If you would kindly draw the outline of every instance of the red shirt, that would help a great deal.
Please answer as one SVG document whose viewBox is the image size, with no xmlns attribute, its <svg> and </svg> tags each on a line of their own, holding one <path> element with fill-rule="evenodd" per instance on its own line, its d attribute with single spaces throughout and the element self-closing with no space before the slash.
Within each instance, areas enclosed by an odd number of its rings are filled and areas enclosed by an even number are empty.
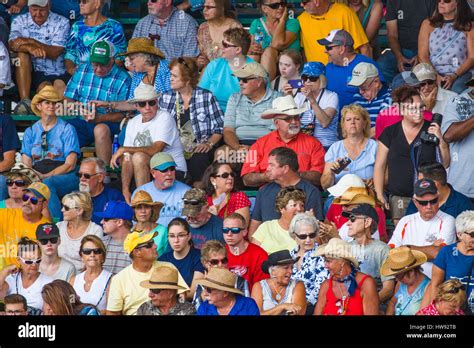
<svg viewBox="0 0 474 348">
<path fill-rule="evenodd" d="M 255 283 L 261 280 L 269 278 L 269 275 L 263 272 L 261 266 L 264 261 L 268 259 L 268 254 L 259 246 L 250 242 L 245 252 L 239 255 L 235 255 L 231 253 L 227 244 L 226 246 L 228 261 L 228 267 L 233 273 L 242 277 L 248 281 L 250 289 L 250 291 Z"/>
<path fill-rule="evenodd" d="M 328 289 L 326 295 L 326 304 L 322 315 L 364 315 L 363 306 L 363 300 L 361 295 L 360 290 L 365 280 L 371 276 L 364 275 L 355 291 L 353 296 L 348 297 L 343 304 L 342 300 L 336 298 L 332 290 L 333 286 L 332 285 L 333 280 L 332 276 L 329 280 Z M 340 309 L 342 309 L 342 313 L 340 313 Z M 340 304 L 338 307 L 338 303 Z"/>
<path fill-rule="evenodd" d="M 250 207 L 251 203 L 247 195 L 243 192 L 232 192 L 228 201 L 226 205 L 222 207 L 218 213 L 218 216 L 223 219 L 235 212 L 235 211 L 245 207 Z M 214 205 L 213 201 L 212 196 L 207 196 L 207 201 L 210 207 Z"/>
<path fill-rule="evenodd" d="M 398 122 L 402 120 L 404 116 L 400 116 L 397 104 L 390 107 L 381 111 L 376 119 L 375 130 L 375 139 L 379 138 L 385 128 Z M 424 111 L 423 117 L 426 120 L 431 122 L 433 114 L 429 111 Z"/>
<path fill-rule="evenodd" d="M 332 204 L 331 205 L 328 210 L 326 217 L 327 220 L 335 223 L 338 230 L 349 220 L 342 216 L 342 205 Z M 378 229 L 381 241 L 387 242 L 388 238 L 386 230 L 386 217 L 383 209 L 379 207 L 375 207 L 376 211 L 379 218 Z"/>
<path fill-rule="evenodd" d="M 269 154 L 272 150 L 278 147 L 287 147 L 295 151 L 298 156 L 299 172 L 314 171 L 323 173 L 325 163 L 324 159 L 325 151 L 321 144 L 316 138 L 300 132 L 297 136 L 286 143 L 280 138 L 277 129 L 267 135 L 258 139 L 251 147 L 242 168 L 241 175 L 243 176 L 249 173 L 264 173 L 267 167 Z"/>
</svg>

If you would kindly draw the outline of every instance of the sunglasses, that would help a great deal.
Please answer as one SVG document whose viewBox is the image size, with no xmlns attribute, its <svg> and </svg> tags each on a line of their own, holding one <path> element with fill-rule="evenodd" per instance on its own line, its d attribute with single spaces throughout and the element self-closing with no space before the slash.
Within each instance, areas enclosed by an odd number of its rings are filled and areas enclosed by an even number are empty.
<svg viewBox="0 0 474 348">
<path fill-rule="evenodd" d="M 183 199 L 184 204 L 195 205 L 199 205 L 204 203 L 204 202 L 199 200 L 193 199 Z"/>
<path fill-rule="evenodd" d="M 41 135 L 41 147 L 43 151 L 47 151 L 48 149 L 47 135 L 48 133 L 47 131 L 43 131 Z"/>
<path fill-rule="evenodd" d="M 91 255 L 91 253 L 94 253 L 95 255 L 99 255 L 103 254 L 103 250 L 100 248 L 95 248 L 91 249 L 87 248 L 86 249 L 82 249 L 81 252 L 82 253 L 85 255 Z"/>
<path fill-rule="evenodd" d="M 425 201 L 420 200 L 416 199 L 416 201 L 422 206 L 427 206 L 428 204 L 433 205 L 437 204 L 438 202 L 438 198 L 436 198 L 431 200 Z"/>
<path fill-rule="evenodd" d="M 106 222 L 108 222 L 112 220 L 118 220 L 115 218 L 104 218 L 102 219 Z"/>
<path fill-rule="evenodd" d="M 157 0 L 149 0 L 149 2 L 153 3 L 157 3 L 159 1 Z"/>
<path fill-rule="evenodd" d="M 169 167 L 163 170 L 155 169 L 157 170 L 161 173 L 163 173 L 163 174 L 168 172 L 171 171 L 175 171 L 176 169 L 176 167 L 174 166 L 170 166 L 172 167 Z"/>
<path fill-rule="evenodd" d="M 276 3 L 268 4 L 263 4 L 263 5 L 268 7 L 274 10 L 275 10 L 281 7 L 286 7 L 286 2 L 280 2 Z"/>
<path fill-rule="evenodd" d="M 213 289 L 209 287 L 204 287 L 205 291 L 210 294 L 211 294 L 214 289 Z"/>
<path fill-rule="evenodd" d="M 38 264 L 41 262 L 41 258 L 33 260 L 26 260 L 21 257 L 19 257 L 20 260 L 27 265 Z"/>
<path fill-rule="evenodd" d="M 242 78 L 238 77 L 238 80 L 239 82 L 248 83 L 248 81 L 257 79 L 257 77 L 250 77 Z"/>
<path fill-rule="evenodd" d="M 39 241 L 41 245 L 47 245 L 49 241 L 50 242 L 52 243 L 50 244 L 56 244 L 58 241 L 58 237 L 54 237 L 56 238 L 46 239 L 41 239 L 37 241 Z"/>
<path fill-rule="evenodd" d="M 76 176 L 80 178 L 84 177 L 88 180 L 92 177 L 96 175 L 101 174 L 99 173 L 91 174 L 78 172 L 77 171 Z"/>
<path fill-rule="evenodd" d="M 443 2 L 447 4 L 451 3 L 453 1 L 451 0 L 438 0 L 438 3 Z"/>
<path fill-rule="evenodd" d="M 474 238 L 474 231 L 470 232 L 463 232 L 468 235 L 472 238 Z"/>
<path fill-rule="evenodd" d="M 161 291 L 165 290 L 163 289 L 149 289 L 153 294 L 157 294 L 157 295 L 161 293 Z"/>
<path fill-rule="evenodd" d="M 183 65 L 189 70 L 191 70 L 187 63 L 186 62 L 182 57 L 180 57 L 177 59 L 178 63 L 179 63 Z"/>
<path fill-rule="evenodd" d="M 332 50 L 334 48 L 339 46 L 341 45 L 334 45 L 332 46 L 325 46 L 326 51 L 328 51 L 328 52 Z"/>
<path fill-rule="evenodd" d="M 222 230 L 224 235 L 225 234 L 226 234 L 230 232 L 233 234 L 237 234 L 241 232 L 244 229 L 242 228 L 237 227 L 229 228 L 225 228 L 225 226 Z"/>
<path fill-rule="evenodd" d="M 137 102 L 138 106 L 141 107 L 145 107 L 147 104 L 152 107 L 156 105 L 156 100 L 150 100 L 152 101 Z"/>
<path fill-rule="evenodd" d="M 209 263 L 214 266 L 216 266 L 220 264 L 220 263 L 224 264 L 228 264 L 228 258 L 226 257 L 222 259 L 213 259 L 209 260 Z"/>
<path fill-rule="evenodd" d="M 223 49 L 224 48 L 234 48 L 238 47 L 238 46 L 231 44 L 226 43 L 223 39 L 222 42 Z"/>
<path fill-rule="evenodd" d="M 27 185 L 27 182 L 24 180 L 7 180 L 7 186 L 11 187 L 12 186 L 15 184 L 18 187 L 23 187 Z"/>
<path fill-rule="evenodd" d="M 349 221 L 353 223 L 354 222 L 358 219 L 366 219 L 366 217 L 364 216 L 360 216 L 350 215 L 348 218 Z"/>
<path fill-rule="evenodd" d="M 429 85 L 430 86 L 435 84 L 435 81 L 433 80 L 426 80 L 428 81 L 421 82 L 418 86 L 418 88 L 421 88 Z"/>
<path fill-rule="evenodd" d="M 304 6 L 310 2 L 312 0 L 308 0 L 304 1 L 300 1 L 301 5 L 302 3 L 303 5 Z"/>
<path fill-rule="evenodd" d="M 309 236 L 310 239 L 316 238 L 317 234 L 316 232 L 312 232 L 314 233 L 307 234 L 303 234 L 299 235 L 295 233 L 296 237 L 302 240 L 306 240 Z"/>
<path fill-rule="evenodd" d="M 221 174 L 217 174 L 213 177 L 217 177 L 225 179 L 229 178 L 230 175 L 233 178 L 237 177 L 235 176 L 237 175 L 233 172 L 226 172 Z"/>
<path fill-rule="evenodd" d="M 24 194 L 22 198 L 23 203 L 24 202 L 28 202 L 29 201 L 34 205 L 38 204 L 39 201 L 38 198 L 34 197 L 35 196 L 30 196 L 26 194 Z"/>
<path fill-rule="evenodd" d="M 465 289 L 464 285 L 460 285 L 462 286 L 453 287 L 452 289 L 446 291 L 447 293 L 456 294 L 460 291 L 464 291 Z"/>
<path fill-rule="evenodd" d="M 282 120 L 286 122 L 291 123 L 292 120 L 299 121 L 300 119 L 300 115 L 296 115 L 292 116 L 287 116 L 283 118 L 275 118 L 278 120 Z M 289 190 L 288 192 L 290 192 Z"/>
<path fill-rule="evenodd" d="M 75 207 L 70 207 L 66 205 L 62 205 L 65 211 L 69 211 L 73 209 L 78 209 Z"/>
<path fill-rule="evenodd" d="M 144 244 L 140 245 L 134 248 L 137 249 L 143 249 L 141 248 L 151 249 L 155 244 L 153 240 L 150 240 L 150 241 Z"/>
<path fill-rule="evenodd" d="M 306 75 L 302 75 L 301 78 L 302 81 L 304 82 L 308 80 L 312 82 L 314 82 L 318 81 L 319 77 L 320 76 L 312 76 Z"/>
</svg>

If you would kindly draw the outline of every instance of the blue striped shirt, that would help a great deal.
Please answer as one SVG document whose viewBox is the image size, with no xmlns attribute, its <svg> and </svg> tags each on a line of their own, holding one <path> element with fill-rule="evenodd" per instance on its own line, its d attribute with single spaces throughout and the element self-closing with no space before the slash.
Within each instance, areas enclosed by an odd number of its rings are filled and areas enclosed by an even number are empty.
<svg viewBox="0 0 474 348">
<path fill-rule="evenodd" d="M 368 112 L 370 116 L 371 122 L 371 127 L 375 127 L 375 122 L 379 112 L 391 106 L 392 102 L 391 94 L 392 90 L 384 85 L 374 100 L 370 101 L 366 100 L 359 92 L 354 95 L 354 103 L 359 105 L 365 108 Z"/>
<path fill-rule="evenodd" d="M 170 80 L 170 76 L 169 63 L 165 60 L 161 60 L 156 74 L 155 82 L 154 86 L 157 93 L 163 93 L 167 92 L 171 90 Z M 128 99 L 134 99 L 134 92 L 136 88 L 142 81 L 146 74 L 145 72 L 135 72 L 132 76 L 130 88 L 128 95 Z"/>
</svg>

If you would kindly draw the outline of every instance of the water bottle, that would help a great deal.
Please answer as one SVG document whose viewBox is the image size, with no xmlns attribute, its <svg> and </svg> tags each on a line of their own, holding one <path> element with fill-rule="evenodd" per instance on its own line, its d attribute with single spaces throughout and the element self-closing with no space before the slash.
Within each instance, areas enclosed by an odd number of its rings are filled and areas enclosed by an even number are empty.
<svg viewBox="0 0 474 348">
<path fill-rule="evenodd" d="M 115 134 L 113 143 L 112 148 L 112 153 L 115 154 L 119 148 L 120 146 L 118 138 L 118 135 L 116 135 Z"/>
</svg>

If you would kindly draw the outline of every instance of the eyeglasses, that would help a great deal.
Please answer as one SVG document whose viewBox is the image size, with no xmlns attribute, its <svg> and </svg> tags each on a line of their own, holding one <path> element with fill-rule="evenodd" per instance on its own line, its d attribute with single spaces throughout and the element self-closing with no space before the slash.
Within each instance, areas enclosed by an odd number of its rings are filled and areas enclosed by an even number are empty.
<svg viewBox="0 0 474 348">
<path fill-rule="evenodd" d="M 300 121 L 300 115 L 295 115 L 293 116 L 287 116 L 283 118 L 277 118 L 275 119 L 280 120 L 290 123 L 294 120 L 296 122 Z"/>
<path fill-rule="evenodd" d="M 184 204 L 195 205 L 199 205 L 204 203 L 204 202 L 199 200 L 193 199 L 183 199 Z"/>
<path fill-rule="evenodd" d="M 425 81 L 420 83 L 417 87 L 420 88 L 424 87 L 429 85 L 430 86 L 435 84 L 435 81 L 433 80 L 427 80 Z"/>
<path fill-rule="evenodd" d="M 227 179 L 230 175 L 233 178 L 237 177 L 235 176 L 237 175 L 233 172 L 226 172 L 221 174 L 217 174 L 213 177 L 219 177 L 225 179 Z"/>
<path fill-rule="evenodd" d="M 182 239 L 186 238 L 189 234 L 187 233 L 185 234 L 179 234 L 175 235 L 171 234 L 168 235 L 168 238 L 173 240 L 174 239 Z"/>
<path fill-rule="evenodd" d="M 32 205 L 37 205 L 39 201 L 38 198 L 34 197 L 35 196 L 30 196 L 26 194 L 24 194 L 22 198 L 23 203 L 24 202 L 26 202 L 30 201 Z"/>
<path fill-rule="evenodd" d="M 20 257 L 19 258 L 20 260 L 27 265 L 38 264 L 41 262 L 41 258 L 32 260 L 25 260 L 24 258 Z"/>
<path fill-rule="evenodd" d="M 468 235 L 472 238 L 474 238 L 474 231 L 470 231 L 472 232 L 463 232 Z"/>
<path fill-rule="evenodd" d="M 422 206 L 427 206 L 428 204 L 433 205 L 437 204 L 439 199 L 438 197 L 436 198 L 435 198 L 431 200 L 425 201 L 416 199 L 417 202 Z"/>
<path fill-rule="evenodd" d="M 176 60 L 181 64 L 183 65 L 189 70 L 191 70 L 187 63 L 186 62 L 182 57 L 180 57 Z"/>
<path fill-rule="evenodd" d="M 99 255 L 103 254 L 103 250 L 100 248 L 86 248 L 79 251 L 85 255 L 91 255 L 93 252 L 95 255 Z"/>
<path fill-rule="evenodd" d="M 310 76 L 305 74 L 301 76 L 301 80 L 304 82 L 308 80 L 312 82 L 314 82 L 318 81 L 319 77 L 320 76 Z"/>
<path fill-rule="evenodd" d="M 286 7 L 286 2 L 277 2 L 279 3 L 265 4 L 262 5 L 269 7 L 274 10 L 275 10 L 281 7 Z"/>
<path fill-rule="evenodd" d="M 360 92 L 364 92 L 368 90 L 375 81 L 378 78 L 374 78 L 369 84 L 368 86 L 364 87 L 360 86 L 359 88 Z"/>
<path fill-rule="evenodd" d="M 44 239 L 37 240 L 39 241 L 41 245 L 47 245 L 49 241 L 50 242 L 52 243 L 50 244 L 56 244 L 58 241 L 58 237 L 54 237 L 56 238 Z"/>
<path fill-rule="evenodd" d="M 17 310 L 7 310 L 4 312 L 8 315 L 22 315 L 27 311 Z"/>
<path fill-rule="evenodd" d="M 65 211 L 69 211 L 73 209 L 79 209 L 76 207 L 70 207 L 66 205 L 62 205 Z"/>
<path fill-rule="evenodd" d="M 175 166 L 171 166 L 167 168 L 162 170 L 158 169 L 155 170 L 157 170 L 161 173 L 163 173 L 163 174 L 168 172 L 171 171 L 175 171 L 176 169 L 176 167 Z"/>
<path fill-rule="evenodd" d="M 234 48 L 238 47 L 238 46 L 231 44 L 228 43 L 223 40 L 222 39 L 222 44 L 223 48 Z"/>
<path fill-rule="evenodd" d="M 78 172 L 77 171 L 76 176 L 80 178 L 84 177 L 88 180 L 92 177 L 96 175 L 101 174 L 99 173 L 91 174 Z"/>
<path fill-rule="evenodd" d="M 23 187 L 27 185 L 27 182 L 24 180 L 7 180 L 7 186 L 11 187 L 12 186 L 15 184 L 18 187 Z"/>
<path fill-rule="evenodd" d="M 339 46 L 341 45 L 334 45 L 332 46 L 325 46 L 326 51 L 328 51 L 328 52 L 332 50 L 334 48 Z"/>
<path fill-rule="evenodd" d="M 243 83 L 247 83 L 251 80 L 254 80 L 258 78 L 256 77 L 248 77 L 244 78 L 238 77 L 238 81 Z"/>
<path fill-rule="evenodd" d="M 138 106 L 141 107 L 145 107 L 147 104 L 152 107 L 156 105 L 156 100 L 153 100 L 149 101 L 137 102 Z"/>
<path fill-rule="evenodd" d="M 302 240 L 306 240 L 309 236 L 310 239 L 316 238 L 317 234 L 316 232 L 312 232 L 314 233 L 307 234 L 303 234 L 299 235 L 295 233 L 296 237 Z"/>
<path fill-rule="evenodd" d="M 161 291 L 165 290 L 163 289 L 149 289 L 152 293 L 157 295 L 161 293 Z"/>
<path fill-rule="evenodd" d="M 209 262 L 212 266 L 216 266 L 220 264 L 228 264 L 228 259 L 229 258 L 225 257 L 222 259 L 210 259 Z"/>
<path fill-rule="evenodd" d="M 143 249 L 141 248 L 151 249 L 155 244 L 153 240 L 150 240 L 150 241 L 144 244 L 140 245 L 134 248 L 137 249 Z"/>
<path fill-rule="evenodd" d="M 229 228 L 225 228 L 225 226 L 222 230 L 224 235 L 225 234 L 226 234 L 230 232 L 233 234 L 237 234 L 241 232 L 244 229 L 242 228 L 237 227 Z"/>
<path fill-rule="evenodd" d="M 47 135 L 48 133 L 47 131 L 43 131 L 41 135 L 41 147 L 43 151 L 47 151 L 48 149 Z"/>
</svg>

